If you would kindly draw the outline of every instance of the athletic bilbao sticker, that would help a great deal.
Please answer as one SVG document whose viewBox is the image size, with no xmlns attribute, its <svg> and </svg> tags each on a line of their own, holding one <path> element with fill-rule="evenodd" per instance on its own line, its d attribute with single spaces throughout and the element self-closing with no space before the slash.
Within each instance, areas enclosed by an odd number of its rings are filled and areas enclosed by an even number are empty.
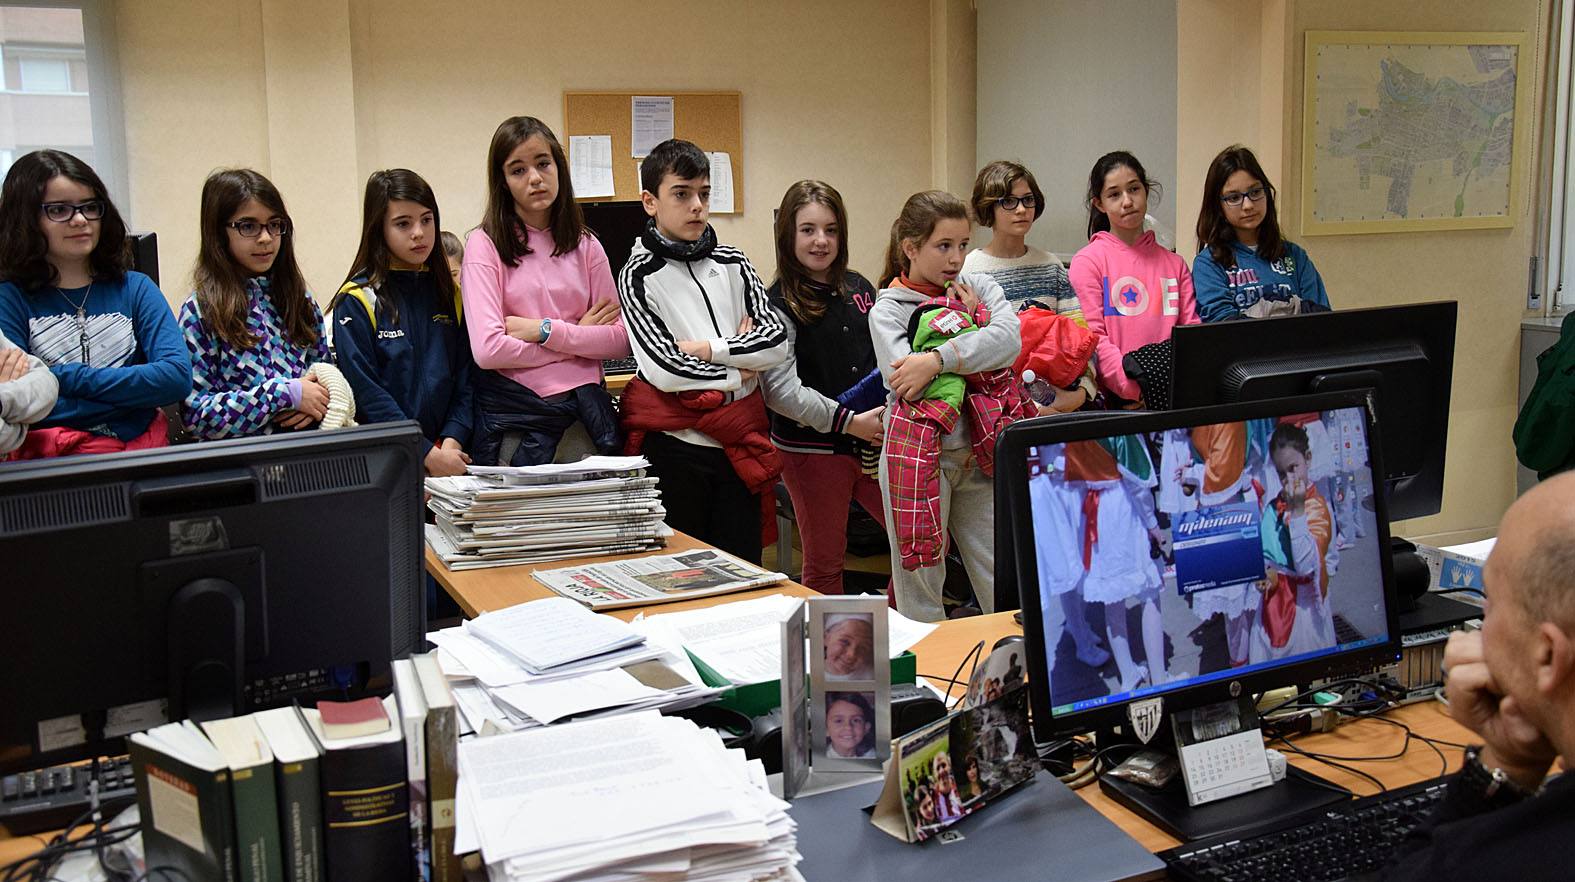
<svg viewBox="0 0 1575 882">
<path fill-rule="evenodd" d="M 1142 744 L 1148 744 L 1157 732 L 1162 715 L 1163 697 L 1154 698 L 1131 702 L 1128 706 L 1128 718 L 1134 732 Z"/>
</svg>

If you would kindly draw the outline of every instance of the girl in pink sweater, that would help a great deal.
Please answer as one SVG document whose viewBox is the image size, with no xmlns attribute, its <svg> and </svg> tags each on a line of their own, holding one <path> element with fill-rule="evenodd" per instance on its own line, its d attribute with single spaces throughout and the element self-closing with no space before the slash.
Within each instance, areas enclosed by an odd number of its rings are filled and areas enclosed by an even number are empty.
<svg viewBox="0 0 1575 882">
<path fill-rule="evenodd" d="M 573 193 L 565 152 L 550 129 L 534 117 L 512 117 L 497 127 L 488 154 L 488 204 L 481 225 L 470 233 L 463 251 L 461 286 L 465 320 L 476 365 L 483 370 L 477 382 L 477 423 L 473 454 L 477 463 L 495 465 L 504 436 L 519 434 L 523 439 L 507 464 L 530 465 L 553 461 L 564 433 L 577 423 L 586 427 L 591 442 L 601 453 L 615 453 L 620 447 L 611 401 L 603 386 L 601 360 L 627 356 L 631 351 L 605 249 L 586 227 Z"/>
<path fill-rule="evenodd" d="M 1141 163 L 1129 152 L 1117 151 L 1101 156 L 1091 171 L 1088 194 L 1090 243 L 1075 255 L 1068 273 L 1089 328 L 1101 337 L 1096 353 L 1100 385 L 1110 394 L 1134 403 L 1142 397 L 1137 382 L 1128 377 L 1121 363 L 1125 355 L 1143 346 L 1168 340 L 1175 325 L 1199 322 L 1189 267 L 1181 257 L 1157 244 L 1153 233 L 1142 231 L 1148 199 L 1158 185 L 1148 177 Z"/>
</svg>

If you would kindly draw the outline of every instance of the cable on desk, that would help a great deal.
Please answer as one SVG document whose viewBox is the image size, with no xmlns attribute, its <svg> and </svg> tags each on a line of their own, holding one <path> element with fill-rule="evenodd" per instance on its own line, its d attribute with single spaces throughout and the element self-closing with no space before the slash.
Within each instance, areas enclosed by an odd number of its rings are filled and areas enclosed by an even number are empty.
<svg viewBox="0 0 1575 882">
<path fill-rule="evenodd" d="M 964 656 L 951 677 L 943 680 L 934 676 L 919 674 L 927 680 L 948 684 L 942 699 L 947 702 L 947 710 L 954 709 L 958 703 L 965 699 L 967 686 L 976 670 L 978 659 L 983 650 L 985 645 L 984 641 L 978 641 L 971 651 Z M 969 665 L 970 661 L 974 662 L 967 680 L 959 680 L 963 668 Z M 964 695 L 955 697 L 951 697 L 951 687 L 962 686 L 964 690 Z"/>
</svg>

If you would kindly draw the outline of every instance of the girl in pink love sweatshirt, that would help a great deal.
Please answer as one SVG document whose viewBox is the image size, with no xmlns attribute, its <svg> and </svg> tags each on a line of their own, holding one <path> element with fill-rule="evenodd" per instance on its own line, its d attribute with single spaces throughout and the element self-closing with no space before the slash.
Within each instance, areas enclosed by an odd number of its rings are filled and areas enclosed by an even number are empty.
<svg viewBox="0 0 1575 882">
<path fill-rule="evenodd" d="M 1153 233 L 1142 231 L 1148 199 L 1157 184 L 1149 179 L 1139 160 L 1127 151 L 1115 151 L 1100 158 L 1091 171 L 1088 196 L 1090 243 L 1075 254 L 1068 274 L 1090 329 L 1101 337 L 1096 353 L 1100 385 L 1109 393 L 1129 401 L 1138 401 L 1142 395 L 1137 383 L 1128 377 L 1121 362 L 1125 355 L 1143 346 L 1168 340 L 1174 326 L 1199 322 L 1190 269 L 1181 257 L 1157 244 Z"/>
</svg>

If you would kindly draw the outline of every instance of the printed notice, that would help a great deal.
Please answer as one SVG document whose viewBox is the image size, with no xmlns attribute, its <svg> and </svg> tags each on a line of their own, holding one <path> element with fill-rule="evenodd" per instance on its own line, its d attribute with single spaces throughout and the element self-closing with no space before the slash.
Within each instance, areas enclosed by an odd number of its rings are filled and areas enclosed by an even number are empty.
<svg viewBox="0 0 1575 882">
<path fill-rule="evenodd" d="M 610 197 L 615 195 L 612 158 L 611 135 L 570 136 L 570 170 L 576 198 Z"/>
<path fill-rule="evenodd" d="M 639 158 L 648 155 L 655 146 L 674 137 L 674 99 L 670 96 L 632 96 L 631 101 L 631 139 L 632 157 Z"/>
<path fill-rule="evenodd" d="M 709 152 L 711 193 L 710 198 L 710 214 L 730 214 L 735 212 L 734 181 L 730 157 L 727 152 Z"/>
<path fill-rule="evenodd" d="M 152 826 L 158 831 L 173 838 L 200 853 L 206 851 L 203 840 L 198 797 L 189 783 L 154 766 L 148 765 L 146 777 Z"/>
</svg>

